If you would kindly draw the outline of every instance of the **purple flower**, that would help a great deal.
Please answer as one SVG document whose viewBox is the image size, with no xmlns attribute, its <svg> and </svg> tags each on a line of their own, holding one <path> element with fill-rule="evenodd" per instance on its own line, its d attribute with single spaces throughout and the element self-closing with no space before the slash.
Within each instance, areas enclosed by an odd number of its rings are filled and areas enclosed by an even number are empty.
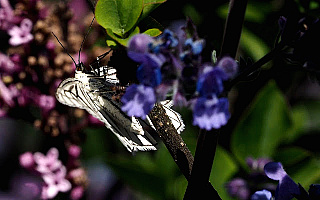
<svg viewBox="0 0 320 200">
<path fill-rule="evenodd" d="M 197 90 L 202 97 L 215 95 L 218 96 L 223 90 L 223 81 L 227 79 L 229 77 L 225 74 L 224 70 L 223 72 L 220 68 L 213 68 L 210 70 L 206 70 L 199 78 L 197 84 Z"/>
<path fill-rule="evenodd" d="M 0 30 L 7 30 L 11 26 L 14 15 L 13 10 L 8 0 L 0 0 L 0 6 L 1 4 L 0 13 Z"/>
<path fill-rule="evenodd" d="M 245 200 L 248 199 L 249 195 L 250 195 L 250 191 L 247 183 L 244 179 L 238 178 L 231 180 L 226 186 L 228 193 L 231 197 L 235 197 L 241 200 Z"/>
<path fill-rule="evenodd" d="M 143 64 L 139 66 L 139 67 L 137 70 L 137 78 L 140 83 L 149 86 L 154 87 L 158 86 L 161 82 L 161 72 L 159 67 L 154 67 L 151 65 Z"/>
<path fill-rule="evenodd" d="M 54 97 L 42 94 L 42 95 L 39 96 L 37 100 L 37 103 L 41 109 L 46 112 L 54 108 L 56 103 L 56 99 Z"/>
<path fill-rule="evenodd" d="M 9 45 L 10 44 L 13 46 L 17 46 L 23 44 L 25 44 L 29 42 L 33 39 L 33 35 L 31 34 L 32 26 L 33 25 L 31 20 L 26 18 L 21 21 L 21 23 L 20 27 L 16 26 L 15 26 L 8 30 L 8 33 L 11 37 L 9 41 Z"/>
<path fill-rule="evenodd" d="M 128 43 L 128 49 L 127 49 L 129 57 L 136 62 L 141 63 L 143 63 L 145 58 L 144 59 L 145 54 L 147 54 L 149 49 L 148 45 L 154 41 L 154 39 L 153 38 L 145 34 L 137 34 L 130 39 Z"/>
<path fill-rule="evenodd" d="M 188 38 L 185 42 L 185 44 L 183 45 L 188 46 L 192 49 L 191 50 L 193 55 L 199 55 L 202 51 L 204 47 L 205 43 L 204 39 L 203 41 L 202 39 L 193 41 L 193 39 L 192 38 Z"/>
<path fill-rule="evenodd" d="M 15 64 L 7 55 L 0 53 L 0 71 L 3 72 L 4 72 L 8 74 L 13 74 L 13 73 L 21 71 L 22 68 L 20 66 Z"/>
<path fill-rule="evenodd" d="M 58 160 L 59 152 L 56 148 L 51 148 L 47 153 L 47 155 L 46 156 L 39 152 L 34 153 L 34 160 L 37 165 L 36 170 L 42 174 L 51 173 L 59 169 L 63 166 L 60 160 Z"/>
<path fill-rule="evenodd" d="M 231 78 L 235 76 L 237 74 L 238 70 L 238 65 L 234 59 L 230 57 L 226 56 L 228 57 L 224 57 L 218 62 L 217 67 L 221 69 L 226 73 L 229 78 Z"/>
<path fill-rule="evenodd" d="M 19 157 L 19 162 L 22 167 L 31 169 L 34 165 L 35 164 L 33 154 L 30 152 L 26 152 L 22 154 Z"/>
<path fill-rule="evenodd" d="M 7 87 L 6 86 L 2 81 L 0 77 L 0 92 L 2 100 L 9 106 L 12 107 L 16 106 L 15 105 L 14 99 L 16 94 L 15 93 L 16 91 L 11 90 Z"/>
<path fill-rule="evenodd" d="M 289 200 L 295 197 L 293 196 L 295 195 L 299 195 L 300 193 L 299 187 L 289 176 L 284 170 L 282 164 L 279 162 L 271 162 L 267 164 L 266 164 L 264 168 L 266 175 L 271 179 L 280 181 L 279 182 L 275 195 L 276 200 Z"/>
<path fill-rule="evenodd" d="M 246 162 L 249 168 L 253 171 L 259 172 L 263 172 L 264 171 L 264 167 L 267 163 L 271 162 L 271 160 L 267 158 L 259 158 L 255 159 L 251 157 L 248 157 L 246 160 Z"/>
<path fill-rule="evenodd" d="M 267 190 L 260 190 L 262 191 L 258 191 L 254 193 L 251 197 L 251 200 L 271 200 L 272 196 L 271 192 Z"/>
<path fill-rule="evenodd" d="M 84 193 L 84 189 L 83 186 L 78 186 L 74 188 L 71 190 L 70 196 L 71 200 L 77 200 L 81 199 Z"/>
<path fill-rule="evenodd" d="M 218 99 L 217 97 L 213 96 L 211 98 L 201 97 L 198 98 L 195 103 L 193 110 L 193 125 L 197 125 L 202 129 L 210 130 L 213 128 L 217 129 L 226 124 L 227 123 L 230 116 L 228 109 L 228 99 L 226 98 L 222 98 Z"/>
<path fill-rule="evenodd" d="M 177 46 L 179 42 L 178 40 L 173 33 L 173 32 L 167 29 L 165 29 L 161 35 L 157 38 L 155 42 L 149 44 L 150 51 L 157 54 L 163 51 L 167 51 L 169 48 L 173 48 Z"/>
<path fill-rule="evenodd" d="M 122 104 L 123 102 L 122 111 L 126 112 L 128 116 L 131 116 L 140 117 L 145 120 L 147 114 L 152 110 L 154 104 L 155 104 L 156 100 L 153 88 L 148 86 L 133 84 L 134 85 L 130 85 L 126 90 L 126 94 L 125 92 L 124 96 L 121 98 Z"/>
<path fill-rule="evenodd" d="M 65 180 L 66 174 L 66 168 L 63 166 L 56 171 L 57 172 L 45 174 L 42 177 L 46 185 L 43 187 L 42 191 L 42 195 L 41 195 L 43 199 L 51 199 L 55 197 L 58 193 L 59 192 L 66 192 L 70 190 L 71 188 L 72 187 L 70 182 L 66 179 Z"/>
</svg>

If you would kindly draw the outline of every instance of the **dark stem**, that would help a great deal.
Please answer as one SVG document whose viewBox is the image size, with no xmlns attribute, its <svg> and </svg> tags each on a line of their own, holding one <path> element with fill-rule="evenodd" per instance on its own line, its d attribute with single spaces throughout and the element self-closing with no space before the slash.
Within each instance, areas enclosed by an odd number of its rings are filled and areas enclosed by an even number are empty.
<svg viewBox="0 0 320 200">
<path fill-rule="evenodd" d="M 185 195 L 183 199 L 203 199 L 204 197 L 212 199 L 221 199 L 217 193 L 210 197 L 206 190 L 203 190 L 204 186 L 209 180 L 218 141 L 218 134 L 219 130 L 212 130 L 208 132 L 201 129 L 198 139 L 194 162 L 192 170 L 191 175 Z M 221 50 L 220 57 L 227 55 L 235 57 L 238 47 L 243 23 L 247 4 L 247 0 L 230 0 L 228 17 L 227 17 Z"/>
<path fill-rule="evenodd" d="M 220 53 L 220 57 L 227 55 L 234 58 L 236 55 L 237 50 L 240 39 L 245 13 L 248 0 L 230 0 L 229 9 L 229 11 L 225 27 L 224 35 L 221 49 Z"/>
<path fill-rule="evenodd" d="M 205 199 L 209 197 L 212 199 L 221 199 L 217 193 L 210 193 L 206 189 L 206 184 L 209 180 L 214 158 L 219 134 L 219 130 L 214 129 L 208 132 L 204 130 L 200 130 L 200 134 L 199 135 L 195 154 L 195 158 L 192 170 L 192 172 L 187 189 L 185 194 L 184 199 Z"/>
<path fill-rule="evenodd" d="M 257 70 L 258 70 L 265 64 L 271 60 L 285 47 L 286 43 L 283 41 L 280 42 L 280 43 L 276 45 L 276 47 L 267 54 L 260 59 L 252 65 L 248 67 L 245 69 L 235 77 L 227 84 L 226 84 L 224 89 L 225 91 L 229 91 L 232 87 L 240 81 L 244 79 L 249 75 Z"/>
</svg>

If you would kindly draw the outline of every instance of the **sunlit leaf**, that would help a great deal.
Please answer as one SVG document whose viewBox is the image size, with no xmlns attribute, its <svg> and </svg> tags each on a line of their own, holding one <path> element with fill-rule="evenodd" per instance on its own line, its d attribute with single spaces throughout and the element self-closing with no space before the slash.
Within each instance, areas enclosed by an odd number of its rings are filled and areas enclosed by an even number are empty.
<svg viewBox="0 0 320 200">
<path fill-rule="evenodd" d="M 106 29 L 110 29 L 114 33 L 120 36 L 120 37 L 124 37 L 127 32 L 132 29 L 137 22 L 139 18 L 143 8 L 143 0 L 99 0 L 96 6 L 95 14 L 97 19 L 98 23 Z"/>
</svg>

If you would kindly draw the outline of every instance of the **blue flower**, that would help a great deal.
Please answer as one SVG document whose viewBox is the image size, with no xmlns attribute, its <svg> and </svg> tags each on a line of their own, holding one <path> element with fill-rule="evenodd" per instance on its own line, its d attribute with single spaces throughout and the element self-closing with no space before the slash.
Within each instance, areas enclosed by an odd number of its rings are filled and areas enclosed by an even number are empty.
<svg viewBox="0 0 320 200">
<path fill-rule="evenodd" d="M 123 105 L 121 109 L 129 116 L 141 117 L 142 119 L 146 119 L 146 115 L 151 111 L 156 101 L 155 93 L 153 88 L 148 86 L 142 85 L 132 84 L 134 85 L 130 85 L 126 90 L 126 92 L 124 95 L 121 99 Z"/>
<path fill-rule="evenodd" d="M 217 67 L 221 69 L 226 73 L 229 78 L 231 78 L 235 76 L 237 74 L 238 70 L 238 65 L 234 59 L 230 57 L 226 56 L 227 57 L 224 57 L 218 62 Z"/>
<path fill-rule="evenodd" d="M 145 34 L 137 34 L 130 39 L 128 43 L 128 47 L 127 52 L 128 50 L 128 55 L 131 59 L 135 61 L 135 62 L 142 63 L 145 61 L 145 55 L 148 54 L 149 49 L 148 45 L 154 41 L 154 39 L 153 38 Z"/>
<path fill-rule="evenodd" d="M 258 191 L 254 193 L 251 197 L 251 200 L 271 200 L 272 196 L 271 192 L 267 190 L 260 190 L 262 191 Z"/>
<path fill-rule="evenodd" d="M 199 92 L 200 96 L 204 96 L 202 97 L 215 95 L 217 96 L 220 95 L 223 90 L 223 82 L 225 79 L 226 81 L 228 77 L 224 71 L 223 71 L 219 68 L 212 68 L 210 71 L 210 69 L 206 72 L 203 73 L 199 78 L 197 84 L 197 91 Z"/>
<path fill-rule="evenodd" d="M 160 51 L 165 51 L 171 48 L 173 48 L 177 46 L 179 42 L 177 38 L 175 36 L 173 32 L 167 29 L 165 29 L 161 35 L 157 38 L 155 42 L 149 44 L 149 48 L 151 51 L 152 52 L 157 54 L 162 52 Z"/>
<path fill-rule="evenodd" d="M 204 97 L 200 97 L 197 99 L 193 109 L 193 125 L 197 125 L 202 129 L 210 130 L 213 128 L 217 129 L 226 124 L 227 123 L 229 118 L 230 118 L 230 114 L 228 110 L 228 99 L 226 98 L 221 98 L 219 99 L 214 96 L 210 98 Z"/>
<path fill-rule="evenodd" d="M 289 200 L 295 197 L 294 196 L 294 195 L 298 195 L 300 194 L 300 190 L 298 185 L 294 182 L 284 170 L 282 164 L 279 162 L 271 162 L 267 164 L 266 164 L 264 168 L 264 170 L 266 174 L 270 179 L 277 180 L 279 181 L 279 183 L 276 190 L 275 197 L 276 200 Z"/>
<path fill-rule="evenodd" d="M 192 51 L 193 55 L 199 55 L 202 51 L 205 44 L 204 40 L 199 40 L 193 41 L 192 38 L 188 38 L 185 42 L 184 45 L 186 46 L 190 46 Z"/>
<path fill-rule="evenodd" d="M 139 82 L 145 85 L 149 86 L 154 87 L 158 86 L 161 82 L 161 72 L 159 67 L 154 67 L 145 63 L 142 63 L 137 70 L 137 78 Z"/>
</svg>

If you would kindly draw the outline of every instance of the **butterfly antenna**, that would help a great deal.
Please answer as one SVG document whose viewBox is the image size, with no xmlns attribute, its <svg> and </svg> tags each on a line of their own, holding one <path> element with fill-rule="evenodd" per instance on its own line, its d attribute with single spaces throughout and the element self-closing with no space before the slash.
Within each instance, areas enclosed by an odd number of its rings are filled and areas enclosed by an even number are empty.
<svg viewBox="0 0 320 200">
<path fill-rule="evenodd" d="M 72 56 L 71 56 L 63 45 L 55 34 L 52 32 L 52 33 L 59 43 L 63 48 L 67 54 L 68 56 L 69 54 L 69 56 L 72 60 L 74 63 L 76 67 L 77 65 L 75 61 Z"/>
<path fill-rule="evenodd" d="M 94 16 L 88 30 L 81 44 L 81 46 L 79 52 L 78 61 L 80 64 L 80 54 L 84 43 L 89 33 L 95 19 L 95 16 Z"/>
</svg>

